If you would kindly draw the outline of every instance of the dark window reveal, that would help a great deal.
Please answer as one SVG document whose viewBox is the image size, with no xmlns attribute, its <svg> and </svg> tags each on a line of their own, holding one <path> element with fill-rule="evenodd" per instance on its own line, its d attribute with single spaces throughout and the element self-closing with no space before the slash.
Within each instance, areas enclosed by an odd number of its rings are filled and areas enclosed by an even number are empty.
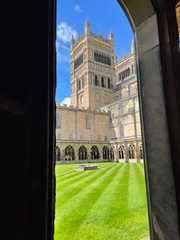
<svg viewBox="0 0 180 240">
<path fill-rule="evenodd" d="M 83 52 L 80 56 L 75 59 L 74 64 L 74 69 L 78 68 L 83 62 Z"/>
<path fill-rule="evenodd" d="M 102 53 L 98 52 L 95 51 L 94 54 L 94 61 L 96 61 L 107 65 L 111 66 L 111 57 Z"/>
</svg>

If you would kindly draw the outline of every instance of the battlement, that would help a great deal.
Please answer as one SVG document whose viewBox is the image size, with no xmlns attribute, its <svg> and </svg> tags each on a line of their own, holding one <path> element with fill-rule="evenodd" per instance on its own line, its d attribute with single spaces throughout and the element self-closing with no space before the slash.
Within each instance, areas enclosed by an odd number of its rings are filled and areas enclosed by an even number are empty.
<svg viewBox="0 0 180 240">
<path fill-rule="evenodd" d="M 111 43 L 112 41 L 108 38 L 103 37 L 101 34 L 92 33 L 91 31 L 90 35 L 100 39 L 106 42 L 107 42 Z"/>
<path fill-rule="evenodd" d="M 60 105 L 62 104 L 57 103 L 56 105 L 56 109 L 67 110 L 78 111 L 76 110 L 89 113 L 93 113 L 108 114 L 109 116 L 110 112 L 110 111 L 100 109 L 96 109 L 81 107 L 69 105 L 69 106 L 66 104 Z"/>
<path fill-rule="evenodd" d="M 108 38 L 103 37 L 101 34 L 97 34 L 92 32 L 90 32 L 90 36 L 94 37 L 100 40 L 110 44 L 113 43 L 111 42 L 113 41 Z M 86 35 L 84 34 L 82 34 L 82 35 L 78 37 L 77 41 L 74 42 L 72 46 L 72 50 L 84 39 Z"/>
<path fill-rule="evenodd" d="M 117 59 L 117 63 L 116 64 L 123 62 L 125 62 L 123 61 L 133 56 L 135 54 L 130 53 L 125 55 L 124 55 L 119 59 Z"/>
</svg>

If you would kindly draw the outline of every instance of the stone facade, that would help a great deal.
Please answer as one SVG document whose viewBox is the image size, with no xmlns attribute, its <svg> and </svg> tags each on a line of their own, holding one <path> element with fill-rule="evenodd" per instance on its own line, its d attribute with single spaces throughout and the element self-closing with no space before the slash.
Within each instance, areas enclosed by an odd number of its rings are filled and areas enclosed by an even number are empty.
<svg viewBox="0 0 180 240">
<path fill-rule="evenodd" d="M 139 109 L 139 103 L 137 85 L 137 80 L 134 50 L 134 45 L 132 42 L 131 53 L 118 60 L 114 51 L 114 37 L 111 30 L 107 39 L 90 32 L 90 24 L 86 20 L 84 34 L 75 42 L 73 36 L 71 42 L 70 67 L 71 83 L 71 106 L 57 104 L 56 112 L 57 124 L 56 129 L 57 161 L 61 162 L 68 161 L 80 162 L 103 161 L 141 162 L 143 157 L 142 151 L 141 131 Z"/>
</svg>

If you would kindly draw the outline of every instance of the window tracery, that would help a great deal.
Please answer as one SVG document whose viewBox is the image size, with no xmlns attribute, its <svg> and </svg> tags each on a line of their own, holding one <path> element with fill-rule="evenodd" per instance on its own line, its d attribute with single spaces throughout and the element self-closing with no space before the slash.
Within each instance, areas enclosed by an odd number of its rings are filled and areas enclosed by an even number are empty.
<svg viewBox="0 0 180 240">
<path fill-rule="evenodd" d="M 111 57 L 103 53 L 95 51 L 94 54 L 94 61 L 96 61 L 107 65 L 111 66 Z"/>
<path fill-rule="evenodd" d="M 104 159 L 108 160 L 109 158 L 109 148 L 106 146 L 104 146 L 102 150 L 103 154 L 103 159 Z"/>
<path fill-rule="evenodd" d="M 70 145 L 66 147 L 65 150 L 65 160 L 75 160 L 75 157 L 74 148 Z"/>
<path fill-rule="evenodd" d="M 79 156 L 79 160 L 87 160 L 87 150 L 85 146 L 84 145 L 80 146 L 80 147 L 78 151 Z"/>
<path fill-rule="evenodd" d="M 99 152 L 98 147 L 94 145 L 93 147 L 92 145 L 91 152 L 91 159 L 99 159 Z"/>
</svg>

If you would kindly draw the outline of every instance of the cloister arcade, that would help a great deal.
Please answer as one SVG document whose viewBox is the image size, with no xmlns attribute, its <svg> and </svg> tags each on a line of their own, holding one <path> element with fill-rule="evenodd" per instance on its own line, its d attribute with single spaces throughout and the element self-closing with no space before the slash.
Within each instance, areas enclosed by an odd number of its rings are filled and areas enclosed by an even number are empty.
<svg viewBox="0 0 180 240">
<path fill-rule="evenodd" d="M 84 144 L 76 146 L 73 146 L 73 144 L 68 145 L 64 147 L 63 148 L 57 145 L 56 148 L 56 162 L 59 163 L 86 162 L 96 162 L 94 161 L 100 162 L 104 161 L 121 162 L 143 162 L 143 151 L 142 144 L 140 141 L 136 148 L 135 143 L 123 143 L 109 144 L 105 144 L 101 146 L 97 145 L 90 145 Z"/>
</svg>

